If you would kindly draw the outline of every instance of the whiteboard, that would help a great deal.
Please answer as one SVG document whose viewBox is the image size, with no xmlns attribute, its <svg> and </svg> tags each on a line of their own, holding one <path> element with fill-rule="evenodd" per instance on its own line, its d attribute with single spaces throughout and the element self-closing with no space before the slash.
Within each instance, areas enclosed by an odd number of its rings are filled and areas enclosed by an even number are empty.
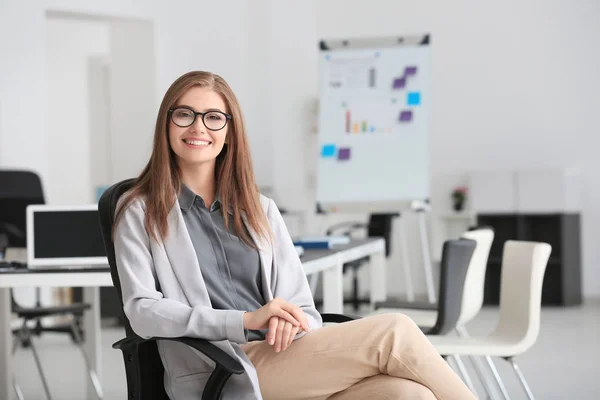
<svg viewBox="0 0 600 400">
<path fill-rule="evenodd" d="M 429 199 L 429 114 L 431 103 L 430 80 L 430 56 L 429 35 L 422 37 L 339 41 L 335 43 L 322 42 L 319 57 L 319 86 L 320 96 L 317 179 L 317 201 L 323 205 L 342 205 L 346 203 L 397 202 Z"/>
</svg>

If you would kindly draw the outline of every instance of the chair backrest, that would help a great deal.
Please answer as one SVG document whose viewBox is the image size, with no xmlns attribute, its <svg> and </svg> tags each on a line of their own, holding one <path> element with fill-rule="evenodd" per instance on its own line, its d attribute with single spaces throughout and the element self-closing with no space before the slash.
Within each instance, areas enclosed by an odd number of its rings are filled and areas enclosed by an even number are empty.
<svg viewBox="0 0 600 400">
<path fill-rule="evenodd" d="M 117 205 L 120 197 L 132 187 L 135 182 L 135 179 L 129 179 L 117 183 L 105 190 L 98 202 L 98 210 L 100 227 L 105 249 L 111 272 L 111 277 L 118 294 L 121 304 L 123 304 L 122 294 L 118 272 L 116 265 L 116 259 L 113 239 L 112 234 Z M 127 318 L 123 315 L 127 337 L 134 334 Z"/>
<path fill-rule="evenodd" d="M 128 391 L 140 394 L 138 398 L 150 400 L 169 400 L 164 388 L 164 368 L 158 350 L 156 341 L 147 341 L 139 345 L 138 350 L 139 362 L 135 365 L 126 364 Z M 98 206 L 100 227 L 111 272 L 112 279 L 122 306 L 123 302 L 121 287 L 116 262 L 116 258 L 112 233 L 118 202 L 121 196 L 134 185 L 136 179 L 129 179 L 116 183 L 105 191 L 99 200 Z M 127 317 L 123 314 L 127 337 L 136 336 Z"/>
<path fill-rule="evenodd" d="M 461 313 L 463 292 L 467 272 L 473 254 L 477 245 L 476 241 L 469 239 L 446 240 L 443 245 L 440 267 L 440 285 L 438 305 L 438 314 L 435 326 L 427 333 L 434 334 L 443 335 L 455 329 Z"/>
<path fill-rule="evenodd" d="M 463 326 L 473 319 L 480 312 L 484 299 L 484 294 L 485 278 L 490 250 L 494 237 L 494 231 L 489 228 L 482 228 L 469 231 L 464 233 L 460 238 L 476 240 L 477 245 L 474 252 L 466 275 L 463 293 L 461 314 L 458 322 L 458 326 Z"/>
<path fill-rule="evenodd" d="M 493 334 L 511 338 L 519 343 L 519 349 L 515 355 L 524 352 L 534 344 L 538 336 L 540 323 L 542 287 L 545 272 L 552 248 L 548 243 L 520 241 L 506 241 L 503 248 L 503 255 L 501 271 L 500 292 L 500 316 L 497 328 Z"/>
<path fill-rule="evenodd" d="M 389 257 L 391 250 L 391 239 L 393 218 L 399 216 L 399 213 L 375 213 L 369 215 L 369 221 L 367 229 L 367 235 L 370 237 L 382 237 L 385 242 L 385 251 L 386 257 Z"/>
<path fill-rule="evenodd" d="M 6 243 L 5 246 L 17 247 L 26 247 L 26 206 L 32 204 L 45 204 L 42 184 L 38 175 L 34 172 L 22 170 L 0 170 L 0 233 L 4 234 Z"/>
<path fill-rule="evenodd" d="M 4 251 L 6 247 L 26 247 L 26 206 L 32 204 L 44 204 L 45 200 L 42 183 L 40 178 L 35 172 L 24 170 L 0 170 L 0 251 Z M 19 306 L 16 302 L 13 295 L 13 291 L 11 289 L 11 306 L 13 310 L 17 310 Z M 39 302 L 39 293 L 36 292 L 36 302 Z"/>
<path fill-rule="evenodd" d="M 0 170 L 0 198 L 27 198 L 44 199 L 43 187 L 40 179 L 38 175 L 32 171 L 20 170 Z"/>
</svg>

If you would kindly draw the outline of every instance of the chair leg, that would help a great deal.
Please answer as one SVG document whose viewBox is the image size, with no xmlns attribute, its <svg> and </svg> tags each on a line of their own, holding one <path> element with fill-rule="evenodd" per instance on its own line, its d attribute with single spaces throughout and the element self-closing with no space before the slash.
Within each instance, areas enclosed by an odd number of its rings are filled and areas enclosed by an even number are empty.
<svg viewBox="0 0 600 400">
<path fill-rule="evenodd" d="M 529 400 L 534 400 L 534 397 L 532 392 L 521 370 L 515 362 L 513 358 L 514 357 L 506 357 L 505 360 L 506 360 L 510 363 L 518 378 L 522 386 L 526 393 Z"/>
<path fill-rule="evenodd" d="M 463 381 L 471 391 L 475 394 L 477 393 L 473 383 L 468 373 L 464 364 L 458 355 L 453 355 L 449 356 L 452 358 L 457 366 L 458 370 L 460 376 Z"/>
<path fill-rule="evenodd" d="M 46 394 L 48 400 L 52 400 L 48 384 L 44 375 L 41 364 L 38 354 L 31 337 L 32 333 L 30 329 L 27 326 L 27 320 L 24 320 L 18 334 L 18 338 L 13 345 L 12 354 L 15 354 L 19 344 L 25 345 L 27 342 L 27 346 L 31 347 L 34 357 Z M 19 398 L 19 400 L 23 400 L 23 395 L 15 379 L 13 379 L 13 386 Z"/>
<path fill-rule="evenodd" d="M 494 382 L 490 382 L 490 379 L 486 371 L 485 365 L 481 362 L 480 358 L 472 356 L 468 356 L 478 377 L 484 388 L 489 399 L 494 400 L 499 398 Z M 467 329 L 463 326 L 457 326 L 456 329 L 457 332 L 460 337 L 469 337 Z"/>
<path fill-rule="evenodd" d="M 24 397 L 22 392 L 16 381 L 17 380 L 13 378 L 13 387 L 14 389 L 18 400 L 24 400 Z"/>
<path fill-rule="evenodd" d="M 20 388 L 17 383 L 16 378 L 13 377 L 13 387 L 17 396 L 18 400 L 24 400 L 24 397 L 22 392 Z M 18 347 L 21 342 L 21 336 L 19 335 L 14 341 L 12 351 L 12 356 L 14 357 L 18 348 Z M 21 328 L 22 332 L 23 328 Z M 24 324 L 26 323 L 25 321 Z"/>
<path fill-rule="evenodd" d="M 52 399 L 47 381 L 42 369 L 41 362 L 34 344 L 32 339 L 30 338 L 29 338 L 31 350 L 32 350 L 34 357 L 44 388 L 48 400 L 52 400 Z"/>
<path fill-rule="evenodd" d="M 88 371 L 89 376 L 94 387 L 98 398 L 103 400 L 103 393 L 101 385 L 97 375 L 95 371 L 92 367 L 86 352 L 83 346 L 83 342 L 75 318 L 72 318 L 71 325 L 72 332 L 75 338 L 75 342 L 82 354 Z"/>
<path fill-rule="evenodd" d="M 490 356 L 485 356 L 485 359 L 490 369 L 491 370 L 503 396 L 506 400 L 510 400 L 510 396 L 509 396 L 506 388 L 503 383 L 495 366 Z"/>
<path fill-rule="evenodd" d="M 359 294 L 358 273 L 358 268 L 353 268 L 353 296 L 352 300 L 353 304 L 353 308 L 355 312 L 359 312 L 358 311 L 360 307 L 359 300 Z"/>
</svg>

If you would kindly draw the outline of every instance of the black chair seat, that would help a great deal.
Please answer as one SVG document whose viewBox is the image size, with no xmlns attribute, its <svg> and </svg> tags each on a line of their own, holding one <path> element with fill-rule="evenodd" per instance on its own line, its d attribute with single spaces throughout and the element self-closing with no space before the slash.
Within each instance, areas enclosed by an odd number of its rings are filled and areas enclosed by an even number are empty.
<svg viewBox="0 0 600 400">
<path fill-rule="evenodd" d="M 90 308 L 90 304 L 81 303 L 69 304 L 71 305 L 48 307 L 39 307 L 25 308 L 17 307 L 13 310 L 19 317 L 29 319 L 56 315 L 67 314 L 74 314 L 81 313 L 85 310 Z"/>
</svg>

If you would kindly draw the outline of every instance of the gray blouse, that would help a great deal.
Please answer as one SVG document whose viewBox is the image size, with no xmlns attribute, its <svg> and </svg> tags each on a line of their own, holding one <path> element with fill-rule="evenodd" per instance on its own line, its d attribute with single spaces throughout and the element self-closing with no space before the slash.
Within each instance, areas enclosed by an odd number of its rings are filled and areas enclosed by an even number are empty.
<svg viewBox="0 0 600 400">
<path fill-rule="evenodd" d="M 212 306 L 216 309 L 224 309 L 250 311 L 254 311 L 263 306 L 265 302 L 262 293 L 262 286 L 259 254 L 257 250 L 246 245 L 231 230 L 233 226 L 228 230 L 225 226 L 221 205 L 219 199 L 215 200 L 211 206 L 207 208 L 203 199 L 182 183 L 182 188 L 178 199 L 186 226 L 196 253 Z M 246 331 L 248 341 L 257 340 L 264 340 L 267 330 L 261 331 Z"/>
</svg>

